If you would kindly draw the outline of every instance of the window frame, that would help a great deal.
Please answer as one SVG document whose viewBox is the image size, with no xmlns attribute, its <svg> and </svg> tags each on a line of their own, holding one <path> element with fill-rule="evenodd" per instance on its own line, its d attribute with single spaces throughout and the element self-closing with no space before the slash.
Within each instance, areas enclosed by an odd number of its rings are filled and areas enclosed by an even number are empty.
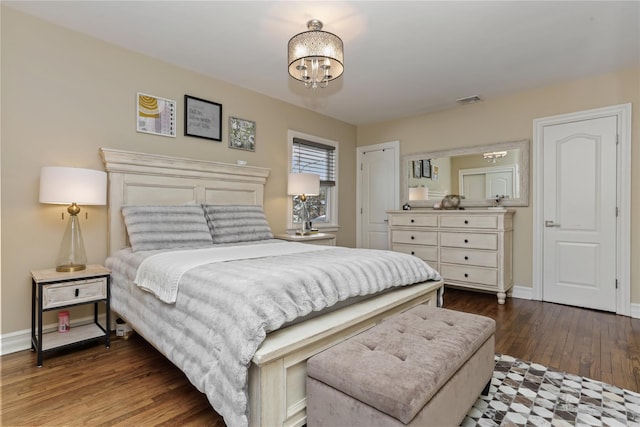
<svg viewBox="0 0 640 427">
<path fill-rule="evenodd" d="M 338 211 L 339 179 L 339 142 L 291 130 L 288 130 L 287 137 L 288 148 L 287 169 L 287 173 L 292 173 L 292 162 L 293 156 L 294 138 L 297 138 L 334 147 L 335 151 L 335 186 L 326 186 L 327 190 L 327 201 L 328 207 L 327 212 L 329 215 L 329 222 L 314 222 L 314 227 L 322 231 L 331 232 L 339 231 Z M 293 196 L 287 196 L 287 226 L 289 233 L 300 228 L 299 223 L 293 223 Z"/>
</svg>

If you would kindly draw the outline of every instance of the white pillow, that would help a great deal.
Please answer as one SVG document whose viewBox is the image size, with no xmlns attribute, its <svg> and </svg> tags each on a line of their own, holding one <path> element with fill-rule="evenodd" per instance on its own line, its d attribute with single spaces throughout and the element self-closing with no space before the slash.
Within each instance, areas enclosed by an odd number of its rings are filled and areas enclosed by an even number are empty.
<svg viewBox="0 0 640 427">
<path fill-rule="evenodd" d="M 213 241 L 202 206 L 198 205 L 186 205 L 172 206 L 154 205 L 152 206 L 124 206 L 122 210 L 132 251 L 194 247 L 212 245 Z"/>
</svg>

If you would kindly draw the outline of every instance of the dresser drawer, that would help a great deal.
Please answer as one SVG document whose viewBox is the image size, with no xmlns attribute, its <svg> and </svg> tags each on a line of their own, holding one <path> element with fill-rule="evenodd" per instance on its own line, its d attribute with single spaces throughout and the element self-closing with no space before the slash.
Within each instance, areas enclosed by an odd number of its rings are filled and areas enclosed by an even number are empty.
<svg viewBox="0 0 640 427">
<path fill-rule="evenodd" d="M 445 280 L 445 284 L 447 280 L 482 284 L 489 286 L 497 287 L 498 283 L 498 270 L 485 268 L 468 266 L 441 264 L 439 272 Z"/>
<path fill-rule="evenodd" d="M 464 248 L 481 249 L 498 250 L 498 235 L 495 233 L 466 233 L 444 232 L 440 232 L 440 245 L 447 247 L 455 247 Z"/>
<path fill-rule="evenodd" d="M 47 309 L 67 305 L 83 303 L 96 300 L 107 299 L 107 277 L 98 278 L 68 282 L 57 283 L 49 285 L 42 286 L 43 298 L 43 309 Z"/>
<path fill-rule="evenodd" d="M 403 243 L 421 245 L 434 245 L 434 246 L 438 244 L 438 235 L 436 231 L 428 231 L 406 230 L 392 230 L 392 243 Z"/>
<path fill-rule="evenodd" d="M 447 228 L 470 228 L 493 229 L 497 229 L 498 225 L 498 220 L 497 216 L 467 215 L 469 216 L 459 215 L 442 215 L 440 218 L 440 227 Z"/>
<path fill-rule="evenodd" d="M 485 267 L 498 268 L 498 252 L 468 249 L 448 248 L 443 247 L 440 251 L 440 262 L 455 264 L 472 265 Z"/>
<path fill-rule="evenodd" d="M 398 252 L 414 255 L 423 260 L 431 264 L 437 263 L 438 259 L 438 250 L 436 246 L 422 246 L 412 245 L 398 244 L 394 244 L 392 248 L 393 251 Z"/>
<path fill-rule="evenodd" d="M 416 226 L 437 227 L 437 216 L 415 215 L 392 215 L 390 219 L 391 226 Z"/>
</svg>

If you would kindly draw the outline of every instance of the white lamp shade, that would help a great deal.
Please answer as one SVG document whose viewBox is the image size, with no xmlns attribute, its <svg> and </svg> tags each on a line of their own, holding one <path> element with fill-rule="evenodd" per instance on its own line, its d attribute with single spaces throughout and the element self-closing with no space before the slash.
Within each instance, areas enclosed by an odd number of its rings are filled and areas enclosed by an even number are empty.
<svg viewBox="0 0 640 427">
<path fill-rule="evenodd" d="M 107 176 L 106 172 L 97 170 L 67 167 L 42 167 L 40 178 L 40 190 L 39 199 L 40 203 L 57 204 L 68 204 L 75 203 L 81 205 L 106 205 Z"/>
<path fill-rule="evenodd" d="M 410 201 L 421 200 L 428 200 L 428 188 L 426 187 L 411 187 L 413 188 L 409 188 L 409 199 Z"/>
<path fill-rule="evenodd" d="M 320 179 L 319 175 L 310 173 L 290 173 L 288 177 L 288 195 L 318 195 L 320 192 Z"/>
</svg>

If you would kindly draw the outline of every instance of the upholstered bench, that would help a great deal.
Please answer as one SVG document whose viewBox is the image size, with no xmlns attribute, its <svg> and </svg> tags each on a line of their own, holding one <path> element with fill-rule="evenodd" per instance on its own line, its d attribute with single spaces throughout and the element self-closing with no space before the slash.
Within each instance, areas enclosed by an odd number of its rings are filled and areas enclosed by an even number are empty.
<svg viewBox="0 0 640 427">
<path fill-rule="evenodd" d="M 495 322 L 491 318 L 424 305 L 420 305 L 392 317 L 369 329 L 310 358 L 307 363 L 307 423 L 308 427 L 325 426 L 458 426 L 492 377 L 495 347 Z"/>
</svg>

